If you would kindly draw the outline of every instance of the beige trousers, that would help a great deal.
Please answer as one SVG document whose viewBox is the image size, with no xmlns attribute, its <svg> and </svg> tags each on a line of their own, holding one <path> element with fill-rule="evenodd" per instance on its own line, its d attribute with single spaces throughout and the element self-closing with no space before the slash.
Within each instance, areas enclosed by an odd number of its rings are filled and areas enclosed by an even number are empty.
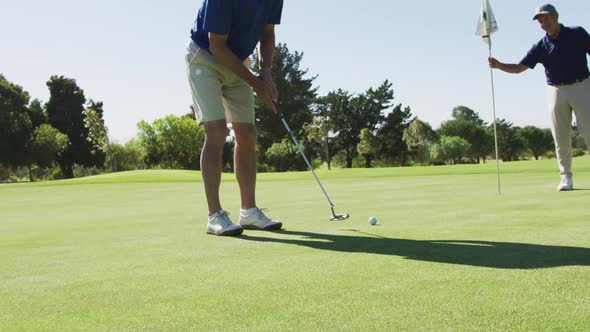
<svg viewBox="0 0 590 332">
<path fill-rule="evenodd" d="M 572 112 L 575 114 L 579 130 L 584 139 L 586 144 L 590 146 L 590 79 L 586 79 L 585 81 L 569 85 L 557 86 L 548 86 L 547 104 L 552 117 L 552 131 L 555 143 L 559 168 L 562 175 L 572 175 Z"/>
<path fill-rule="evenodd" d="M 200 48 L 191 40 L 187 47 L 185 57 L 188 77 L 191 89 L 196 120 L 200 123 L 226 119 L 227 122 L 245 123 L 254 124 L 255 120 L 254 99 L 253 89 L 244 81 L 219 62 L 215 57 L 206 50 Z"/>
</svg>

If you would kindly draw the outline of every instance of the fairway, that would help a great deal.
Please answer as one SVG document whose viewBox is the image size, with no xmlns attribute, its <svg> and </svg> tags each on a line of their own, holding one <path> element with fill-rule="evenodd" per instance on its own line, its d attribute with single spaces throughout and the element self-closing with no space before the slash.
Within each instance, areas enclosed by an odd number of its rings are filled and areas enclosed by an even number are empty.
<svg viewBox="0 0 590 332">
<path fill-rule="evenodd" d="M 560 180 L 555 160 L 501 163 L 503 194 L 497 195 L 495 164 L 430 167 L 318 171 L 338 213 L 349 213 L 352 218 L 338 223 L 329 221 L 330 208 L 311 173 L 259 174 L 258 203 L 271 209 L 268 215 L 284 222 L 285 230 L 277 232 L 245 231 L 242 237 L 222 238 L 206 235 L 206 206 L 199 172 L 181 171 L 141 171 L 46 183 L 0 185 L 0 331 L 62 330 L 200 330 L 297 331 L 474 330 L 581 331 L 590 329 L 590 157 L 574 159 L 574 184 L 578 190 L 559 193 L 554 188 Z M 239 195 L 233 174 L 223 174 L 222 201 L 236 221 L 239 210 Z M 376 227 L 368 224 L 370 215 L 379 218 Z"/>
</svg>

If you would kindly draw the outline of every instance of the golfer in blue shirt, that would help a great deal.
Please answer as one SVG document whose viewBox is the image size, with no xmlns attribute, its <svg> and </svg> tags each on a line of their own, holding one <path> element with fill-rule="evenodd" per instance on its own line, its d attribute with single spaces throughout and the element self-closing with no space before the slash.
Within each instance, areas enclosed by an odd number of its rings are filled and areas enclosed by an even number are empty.
<svg viewBox="0 0 590 332">
<path fill-rule="evenodd" d="M 516 74 L 535 67 L 539 63 L 544 64 L 548 87 L 548 96 L 547 101 L 552 120 L 552 129 L 561 176 L 561 181 L 556 188 L 561 191 L 573 190 L 572 169 L 572 112 L 575 113 L 578 126 L 585 140 L 586 144 L 590 146 L 590 84 L 587 57 L 590 53 L 590 36 L 582 27 L 566 27 L 558 22 L 559 15 L 555 7 L 549 3 L 538 7 L 533 19 L 538 21 L 542 29 L 546 32 L 546 36 L 533 46 L 519 64 L 504 64 L 493 58 L 488 59 L 490 67 L 499 69 L 506 72 Z"/>
<path fill-rule="evenodd" d="M 201 170 L 209 212 L 207 234 L 226 236 L 240 235 L 244 229 L 269 230 L 280 229 L 283 224 L 267 217 L 257 205 L 255 197 L 256 173 L 256 136 L 254 106 L 254 93 L 271 109 L 276 112 L 274 104 L 278 96 L 271 74 L 275 44 L 275 25 L 280 23 L 283 5 L 283 0 L 203 0 L 191 33 L 191 37 L 186 54 L 187 73 L 192 92 L 193 104 L 197 121 L 204 124 L 205 134 L 205 141 L 201 156 Z M 240 225 L 235 224 L 230 220 L 229 215 L 221 206 L 219 194 L 222 166 L 222 153 L 228 132 L 227 123 L 231 123 L 235 136 L 234 159 L 236 177 L 239 185 L 241 198 Z M 256 76 L 248 69 L 251 64 L 250 57 L 259 43 L 260 76 Z"/>
</svg>

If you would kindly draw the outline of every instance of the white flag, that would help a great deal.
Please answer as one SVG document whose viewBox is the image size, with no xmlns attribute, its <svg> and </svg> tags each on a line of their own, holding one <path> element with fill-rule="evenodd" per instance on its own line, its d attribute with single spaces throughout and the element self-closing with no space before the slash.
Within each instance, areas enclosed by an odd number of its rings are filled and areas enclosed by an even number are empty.
<svg viewBox="0 0 590 332">
<path fill-rule="evenodd" d="M 481 36 L 486 43 L 491 46 L 491 41 L 490 37 L 492 33 L 498 31 L 498 26 L 493 12 L 490 5 L 489 0 L 483 0 L 481 12 L 476 31 L 476 35 Z"/>
</svg>

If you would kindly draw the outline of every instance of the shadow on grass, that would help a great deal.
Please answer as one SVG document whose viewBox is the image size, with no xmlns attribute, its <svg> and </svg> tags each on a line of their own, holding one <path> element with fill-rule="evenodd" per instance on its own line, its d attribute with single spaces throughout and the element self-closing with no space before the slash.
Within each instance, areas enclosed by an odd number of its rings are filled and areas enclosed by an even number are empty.
<svg viewBox="0 0 590 332">
<path fill-rule="evenodd" d="M 400 256 L 409 259 L 423 261 L 504 269 L 533 269 L 566 266 L 590 266 L 590 248 L 557 246 L 516 243 L 461 240 L 409 240 L 388 238 L 352 230 L 347 231 L 366 236 L 324 234 L 286 230 L 275 233 L 294 237 L 284 238 L 266 237 L 263 232 L 253 235 L 245 235 L 239 238 L 248 241 L 282 243 L 303 246 L 315 249 L 349 253 L 366 253 L 384 255 Z"/>
</svg>

